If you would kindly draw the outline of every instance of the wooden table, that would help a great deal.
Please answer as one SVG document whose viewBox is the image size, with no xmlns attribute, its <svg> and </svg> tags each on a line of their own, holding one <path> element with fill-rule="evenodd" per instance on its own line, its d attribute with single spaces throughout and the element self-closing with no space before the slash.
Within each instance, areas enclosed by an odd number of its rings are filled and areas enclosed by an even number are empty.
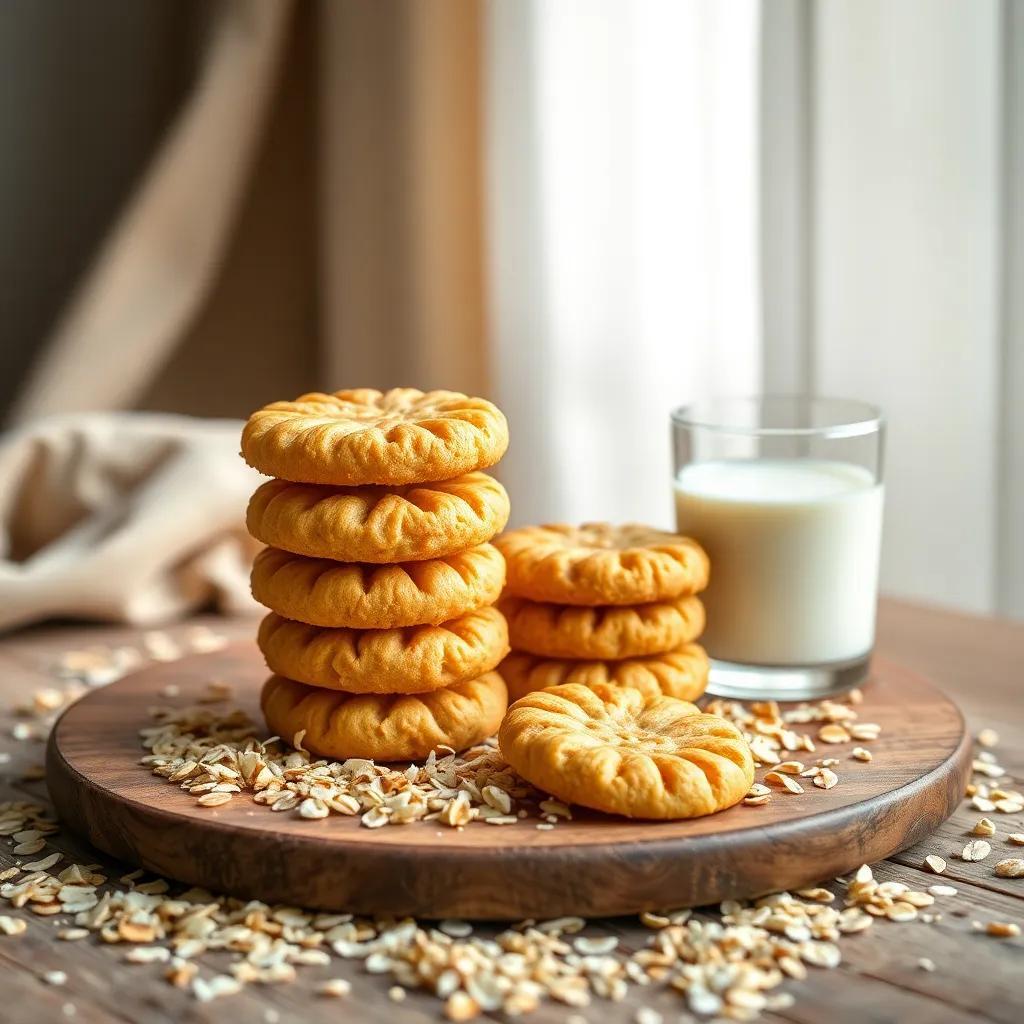
<svg viewBox="0 0 1024 1024">
<path fill-rule="evenodd" d="M 930 852 L 948 859 L 947 880 L 959 889 L 959 896 L 945 903 L 941 922 L 892 925 L 882 921 L 868 932 L 842 939 L 843 965 L 837 970 L 812 970 L 806 981 L 786 984 L 797 1000 L 792 1008 L 760 1018 L 765 1021 L 944 1023 L 991 1021 L 1017 1024 L 1024 1019 L 1024 939 L 998 940 L 972 930 L 972 920 L 1024 922 L 1024 879 L 999 879 L 992 874 L 993 854 L 985 863 L 967 863 L 949 856 L 963 847 L 966 833 L 980 815 L 965 804 L 933 838 L 876 867 L 876 878 L 903 880 L 922 890 L 937 880 L 919 867 Z M 122 962 L 123 949 L 89 940 L 71 943 L 56 941 L 53 920 L 25 914 L 29 929 L 19 936 L 0 936 L 0 975 L 3 979 L 1 1020 L 12 1024 L 49 1021 L 253 1021 L 326 1021 L 344 1017 L 401 1024 L 440 1019 L 440 1002 L 416 992 L 399 1005 L 386 999 L 387 979 L 365 976 L 357 962 L 333 961 L 330 968 L 304 968 L 294 985 L 246 988 L 241 994 L 202 1005 L 163 981 L 158 966 L 132 966 Z M 878 646 L 886 656 L 926 673 L 959 701 L 973 729 L 995 728 L 1001 736 L 998 758 L 1018 782 L 1024 779 L 1024 625 L 969 617 L 886 600 L 881 609 Z M 42 762 L 42 744 L 11 739 L 12 706 L 53 681 L 52 667 L 64 650 L 137 641 L 139 632 L 125 628 L 47 626 L 17 633 L 0 642 L 0 751 L 11 754 L 10 763 L 0 766 L 0 799 L 46 800 L 45 784 L 21 777 Z M 631 1022 L 640 1002 L 661 1012 L 667 1022 L 690 1020 L 677 994 L 634 989 L 624 1004 L 597 1001 L 583 1013 L 588 1021 Z M 353 995 L 343 1004 L 312 995 L 317 979 L 341 975 L 353 980 Z M 54 843 L 79 862 L 110 862 L 63 832 Z M 650 934 L 629 919 L 604 923 L 634 949 Z M 203 619 L 233 639 L 253 634 L 253 622 Z M 541 1023 L 564 1020 L 573 1010 L 547 1005 L 528 1019 Z M 998 815 L 999 832 L 1024 832 L 1024 816 Z M 68 980 L 61 986 L 47 985 L 40 976 L 50 970 L 64 970 Z M 1 842 L 0 869 L 13 862 L 8 842 Z M 935 972 L 920 969 L 922 956 L 935 962 Z M 0 914 L 23 915 L 2 902 Z M 121 872 L 112 864 L 105 873 L 116 879 Z M 999 842 L 999 856 L 1012 856 Z"/>
</svg>

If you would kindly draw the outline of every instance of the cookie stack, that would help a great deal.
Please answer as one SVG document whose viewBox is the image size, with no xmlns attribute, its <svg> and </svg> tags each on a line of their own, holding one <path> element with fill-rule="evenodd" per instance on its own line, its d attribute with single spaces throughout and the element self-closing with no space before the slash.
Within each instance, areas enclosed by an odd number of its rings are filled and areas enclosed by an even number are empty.
<svg viewBox="0 0 1024 1024">
<path fill-rule="evenodd" d="M 507 586 L 500 607 L 507 618 L 512 652 L 502 664 L 501 671 L 513 702 L 532 691 L 563 684 L 631 686 L 647 696 L 664 695 L 692 701 L 706 690 L 709 663 L 705 651 L 695 642 L 705 626 L 704 609 L 696 595 L 708 585 L 709 561 L 703 549 L 692 539 L 638 525 L 591 523 L 580 526 L 557 525 L 522 528 L 508 532 L 495 541 L 507 562 Z"/>
<path fill-rule="evenodd" d="M 508 496 L 499 483 L 480 470 L 498 462 L 508 445 L 505 416 L 489 402 L 454 392 L 401 389 L 383 392 L 367 389 L 305 395 L 293 402 L 275 402 L 251 415 L 242 435 L 242 455 L 250 465 L 273 478 L 255 491 L 246 514 L 249 533 L 269 546 L 256 557 L 252 573 L 252 594 L 271 611 L 259 628 L 258 643 L 273 674 L 263 687 L 261 704 L 270 730 L 317 755 L 334 758 L 362 757 L 380 761 L 421 760 L 439 748 L 464 749 L 495 733 L 508 705 L 505 685 L 495 668 L 508 651 L 507 626 L 494 604 L 501 592 L 505 574 L 504 558 L 488 541 L 503 528 L 509 513 Z"/>
</svg>

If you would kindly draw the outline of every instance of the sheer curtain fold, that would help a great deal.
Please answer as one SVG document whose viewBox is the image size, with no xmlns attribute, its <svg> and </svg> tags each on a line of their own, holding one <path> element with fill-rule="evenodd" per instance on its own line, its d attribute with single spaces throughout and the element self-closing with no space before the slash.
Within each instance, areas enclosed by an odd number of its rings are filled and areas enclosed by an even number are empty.
<svg viewBox="0 0 1024 1024">
<path fill-rule="evenodd" d="M 510 416 L 514 442 L 501 470 L 517 496 L 513 515 L 519 522 L 598 518 L 670 521 L 669 410 L 706 391 L 754 392 L 760 385 L 757 116 L 758 3 L 735 3 L 603 0 L 489 4 L 486 24 L 489 281 L 497 397 Z"/>
</svg>

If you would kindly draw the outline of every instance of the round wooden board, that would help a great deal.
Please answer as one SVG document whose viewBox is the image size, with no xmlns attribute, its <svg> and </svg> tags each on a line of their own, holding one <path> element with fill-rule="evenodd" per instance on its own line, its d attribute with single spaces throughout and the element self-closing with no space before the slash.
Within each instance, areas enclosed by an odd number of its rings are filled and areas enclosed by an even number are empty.
<svg viewBox="0 0 1024 1024">
<path fill-rule="evenodd" d="M 767 806 L 743 806 L 693 821 L 656 823 L 625 820 L 579 810 L 552 830 L 537 830 L 535 818 L 504 827 L 472 823 L 461 832 L 429 822 L 367 830 L 353 817 L 306 820 L 252 803 L 244 794 L 212 810 L 140 765 L 139 729 L 151 724 L 148 707 L 195 702 L 211 679 L 231 681 L 236 702 L 259 720 L 258 690 L 266 674 L 254 645 L 236 645 L 221 652 L 153 666 L 88 694 L 65 712 L 51 734 L 46 774 L 56 808 L 67 824 L 105 852 L 166 877 L 247 898 L 356 913 L 492 919 L 629 914 L 652 908 L 698 905 L 809 885 L 886 857 L 924 838 L 950 815 L 962 796 L 970 763 L 970 744 L 959 709 L 928 681 L 896 665 L 878 661 L 873 681 L 865 688 L 860 718 L 883 726 L 870 764 L 851 760 L 849 744 L 819 748 L 818 756 L 838 756 L 839 785 L 828 791 L 808 785 L 803 795 L 776 794 Z M 172 701 L 160 693 L 171 682 L 181 690 Z"/>
</svg>

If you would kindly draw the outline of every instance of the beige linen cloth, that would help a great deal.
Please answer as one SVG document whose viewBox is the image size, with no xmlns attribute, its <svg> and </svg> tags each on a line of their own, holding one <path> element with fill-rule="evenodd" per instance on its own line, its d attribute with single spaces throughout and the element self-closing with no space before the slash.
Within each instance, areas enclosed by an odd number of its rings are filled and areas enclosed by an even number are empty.
<svg viewBox="0 0 1024 1024">
<path fill-rule="evenodd" d="M 162 622 L 212 603 L 225 612 L 256 612 L 248 581 L 251 558 L 258 546 L 243 530 L 246 501 L 261 479 L 238 455 L 241 422 L 144 413 L 92 413 L 50 418 L 34 422 L 0 437 L 0 631 L 50 617 L 65 616 L 143 624 Z"/>
</svg>

